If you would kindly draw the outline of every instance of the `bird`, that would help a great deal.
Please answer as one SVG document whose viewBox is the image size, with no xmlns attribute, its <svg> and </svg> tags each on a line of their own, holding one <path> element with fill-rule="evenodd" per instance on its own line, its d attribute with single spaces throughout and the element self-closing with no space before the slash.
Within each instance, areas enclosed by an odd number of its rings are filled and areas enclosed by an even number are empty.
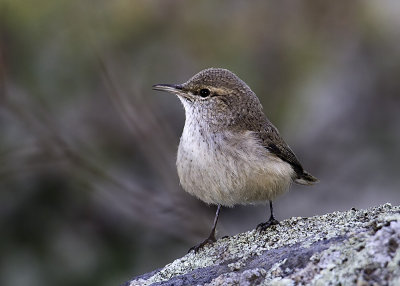
<svg viewBox="0 0 400 286">
<path fill-rule="evenodd" d="M 159 84 L 153 85 L 153 90 L 169 92 L 176 95 L 183 105 L 185 112 L 185 122 L 178 149 L 176 164 L 180 183 L 184 190 L 207 204 L 216 205 L 217 209 L 210 235 L 202 242 L 188 250 L 197 252 L 206 245 L 214 243 L 216 239 L 215 233 L 221 207 L 231 207 L 238 205 L 269 203 L 270 215 L 268 220 L 257 225 L 257 230 L 263 232 L 271 226 L 279 223 L 274 216 L 272 202 L 280 195 L 287 192 L 292 182 L 303 185 L 312 185 L 319 180 L 305 170 L 290 147 L 285 143 L 278 130 L 269 120 L 264 113 L 259 99 L 246 83 L 231 71 L 221 68 L 209 68 L 199 72 L 182 84 Z"/>
</svg>

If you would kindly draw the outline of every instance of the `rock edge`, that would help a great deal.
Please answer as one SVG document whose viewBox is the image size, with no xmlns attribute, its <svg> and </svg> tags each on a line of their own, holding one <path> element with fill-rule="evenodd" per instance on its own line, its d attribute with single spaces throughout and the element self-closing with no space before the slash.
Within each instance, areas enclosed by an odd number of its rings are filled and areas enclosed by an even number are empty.
<svg viewBox="0 0 400 286">
<path fill-rule="evenodd" d="M 400 285 L 400 206 L 385 205 L 360 211 L 354 209 L 344 212 L 337 212 L 308 218 L 296 217 L 285 220 L 261 234 L 254 230 L 219 240 L 211 246 L 205 248 L 198 253 L 190 253 L 176 260 L 162 268 L 135 278 L 124 285 L 128 286 L 145 285 L 263 285 Z"/>
</svg>

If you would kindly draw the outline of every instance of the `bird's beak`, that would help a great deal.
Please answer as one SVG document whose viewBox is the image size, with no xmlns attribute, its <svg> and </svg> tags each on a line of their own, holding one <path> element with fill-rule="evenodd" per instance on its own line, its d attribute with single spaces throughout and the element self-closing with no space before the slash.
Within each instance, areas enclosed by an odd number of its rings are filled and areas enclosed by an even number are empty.
<svg viewBox="0 0 400 286">
<path fill-rule="evenodd" d="M 177 93 L 183 90 L 181 85 L 167 84 L 157 84 L 152 86 L 153 90 L 164 91 L 173 93 Z"/>
<path fill-rule="evenodd" d="M 191 94 L 183 89 L 182 85 L 166 84 L 157 84 L 152 86 L 153 90 L 164 91 L 172 93 L 176 95 L 182 100 L 182 99 L 186 99 L 186 101 L 193 102 L 193 99 Z"/>
</svg>

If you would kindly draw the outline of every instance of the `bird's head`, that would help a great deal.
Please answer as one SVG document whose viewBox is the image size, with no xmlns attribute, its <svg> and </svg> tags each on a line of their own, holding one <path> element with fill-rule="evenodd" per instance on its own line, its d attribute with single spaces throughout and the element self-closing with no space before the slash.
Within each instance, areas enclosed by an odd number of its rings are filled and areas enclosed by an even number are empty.
<svg viewBox="0 0 400 286">
<path fill-rule="evenodd" d="M 207 120 L 218 121 L 222 124 L 234 121 L 250 112 L 261 110 L 261 106 L 258 99 L 248 86 L 248 85 L 232 72 L 226 69 L 218 68 L 208 68 L 196 74 L 186 82 L 181 84 L 157 84 L 153 86 L 153 90 L 166 91 L 177 95 L 185 107 L 186 117 L 193 116 L 201 117 L 202 120 Z"/>
</svg>

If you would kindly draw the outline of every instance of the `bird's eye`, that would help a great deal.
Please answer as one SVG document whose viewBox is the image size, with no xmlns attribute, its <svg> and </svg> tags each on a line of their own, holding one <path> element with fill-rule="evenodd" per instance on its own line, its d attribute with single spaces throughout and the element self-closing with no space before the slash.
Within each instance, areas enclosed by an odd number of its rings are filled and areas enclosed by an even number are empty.
<svg viewBox="0 0 400 286">
<path fill-rule="evenodd" d="M 210 95 L 210 90 L 208 89 L 201 89 L 199 93 L 200 96 L 203 97 L 208 97 L 206 96 Z"/>
</svg>

